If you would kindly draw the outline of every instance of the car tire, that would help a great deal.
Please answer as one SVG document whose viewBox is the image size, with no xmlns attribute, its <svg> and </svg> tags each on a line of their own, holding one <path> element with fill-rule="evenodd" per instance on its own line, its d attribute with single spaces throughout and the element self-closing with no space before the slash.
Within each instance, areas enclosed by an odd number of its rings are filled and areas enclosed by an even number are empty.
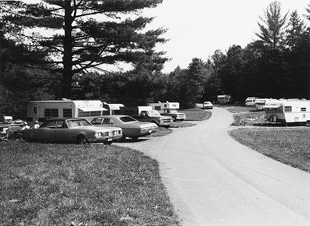
<svg viewBox="0 0 310 226">
<path fill-rule="evenodd" d="M 77 144 L 88 144 L 89 142 L 86 136 L 82 135 L 79 135 L 77 138 Z"/>
<path fill-rule="evenodd" d="M 103 143 L 106 145 L 111 145 L 112 143 L 112 141 L 107 141 Z"/>
<path fill-rule="evenodd" d="M 134 141 L 137 141 L 139 137 L 132 137 L 130 138 Z"/>
</svg>

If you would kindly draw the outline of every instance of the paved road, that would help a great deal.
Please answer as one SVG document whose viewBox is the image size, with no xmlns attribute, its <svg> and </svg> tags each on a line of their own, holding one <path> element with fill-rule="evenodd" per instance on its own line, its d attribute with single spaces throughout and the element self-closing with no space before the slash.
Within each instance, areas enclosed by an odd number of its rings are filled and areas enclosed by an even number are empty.
<svg viewBox="0 0 310 226">
<path fill-rule="evenodd" d="M 139 150 L 159 161 L 161 174 L 172 202 L 178 214 L 182 220 L 184 226 L 216 226 L 220 225 L 227 226 L 294 226 L 310 226 L 310 174 L 280 163 L 243 146 L 231 138 L 227 133 L 232 122 L 232 116 L 227 110 L 220 108 L 213 108 L 211 119 L 201 122 L 197 122 L 196 126 L 185 128 L 176 129 L 169 135 L 134 143 L 126 143 L 118 144 Z"/>
</svg>

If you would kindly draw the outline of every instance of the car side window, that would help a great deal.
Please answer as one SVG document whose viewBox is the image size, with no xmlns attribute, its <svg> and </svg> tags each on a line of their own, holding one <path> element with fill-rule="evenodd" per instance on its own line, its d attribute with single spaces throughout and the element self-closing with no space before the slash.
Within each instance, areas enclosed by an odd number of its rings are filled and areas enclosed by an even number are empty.
<svg viewBox="0 0 310 226">
<path fill-rule="evenodd" d="M 63 121 L 57 121 L 57 128 L 66 128 L 64 127 L 65 123 L 64 121 Z"/>
<path fill-rule="evenodd" d="M 102 119 L 100 118 L 96 118 L 94 119 L 93 119 L 91 123 L 94 124 L 101 124 Z M 104 122 L 103 121 L 103 123 L 104 123 Z"/>
<path fill-rule="evenodd" d="M 101 123 L 106 124 L 113 124 L 114 123 L 112 119 L 108 118 L 104 118 L 103 122 Z"/>
<path fill-rule="evenodd" d="M 46 123 L 45 127 L 50 128 L 56 128 L 56 121 L 50 121 Z"/>
</svg>

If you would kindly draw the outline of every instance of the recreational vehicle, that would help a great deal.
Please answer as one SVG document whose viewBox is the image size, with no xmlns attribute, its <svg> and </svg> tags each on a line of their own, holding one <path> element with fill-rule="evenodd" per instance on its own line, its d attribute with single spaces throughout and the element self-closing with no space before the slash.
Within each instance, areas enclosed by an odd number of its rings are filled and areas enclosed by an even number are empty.
<svg viewBox="0 0 310 226">
<path fill-rule="evenodd" d="M 162 114 L 160 115 L 170 116 L 175 120 L 184 120 L 186 119 L 186 115 L 187 114 L 178 112 L 179 107 L 179 103 L 177 102 L 167 102 L 169 101 L 162 103 L 163 102 L 153 103 L 148 103 L 147 105 L 152 107 L 153 110 L 156 110 L 160 112 Z"/>
<path fill-rule="evenodd" d="M 109 104 L 105 102 L 103 102 L 103 107 L 107 109 L 107 111 L 103 112 L 105 115 L 119 115 L 120 113 L 120 108 L 125 106 L 122 104 Z"/>
<path fill-rule="evenodd" d="M 77 100 L 64 99 L 60 100 L 53 100 L 31 101 L 29 102 L 27 108 L 27 122 L 32 126 L 36 120 L 41 123 L 49 119 L 62 118 L 90 117 L 91 116 L 99 116 L 103 115 L 103 112 L 108 110 L 103 107 L 103 103 L 99 100 Z"/>
<path fill-rule="evenodd" d="M 302 99 L 303 100 L 295 99 L 280 99 L 278 100 L 273 99 L 265 101 L 265 106 L 262 106 L 266 113 L 266 117 L 268 122 L 271 123 L 280 123 L 284 124 L 293 123 L 301 123 L 305 124 L 306 122 L 310 121 L 310 101 Z"/>
<path fill-rule="evenodd" d="M 255 106 L 255 101 L 256 97 L 248 97 L 247 99 L 246 97 L 245 104 L 247 106 Z"/>
<path fill-rule="evenodd" d="M 220 104 L 226 104 L 230 102 L 231 100 L 231 96 L 229 95 L 218 95 L 217 98 L 217 102 Z"/>
</svg>

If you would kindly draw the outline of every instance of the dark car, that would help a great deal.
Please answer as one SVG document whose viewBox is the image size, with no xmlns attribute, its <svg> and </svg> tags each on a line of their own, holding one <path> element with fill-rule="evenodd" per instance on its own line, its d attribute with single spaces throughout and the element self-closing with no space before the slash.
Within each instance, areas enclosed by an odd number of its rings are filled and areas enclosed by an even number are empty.
<svg viewBox="0 0 310 226">
<path fill-rule="evenodd" d="M 72 119 L 58 119 L 48 120 L 43 123 L 39 128 L 35 129 L 27 129 L 22 132 L 22 139 L 29 141 L 38 141 L 49 142 L 74 143 L 83 144 L 91 142 L 101 142 L 107 144 L 111 144 L 114 139 L 118 139 L 122 136 L 122 132 L 121 128 L 109 127 L 97 127 L 93 125 L 86 119 L 81 119 L 76 118 Z"/>
</svg>

